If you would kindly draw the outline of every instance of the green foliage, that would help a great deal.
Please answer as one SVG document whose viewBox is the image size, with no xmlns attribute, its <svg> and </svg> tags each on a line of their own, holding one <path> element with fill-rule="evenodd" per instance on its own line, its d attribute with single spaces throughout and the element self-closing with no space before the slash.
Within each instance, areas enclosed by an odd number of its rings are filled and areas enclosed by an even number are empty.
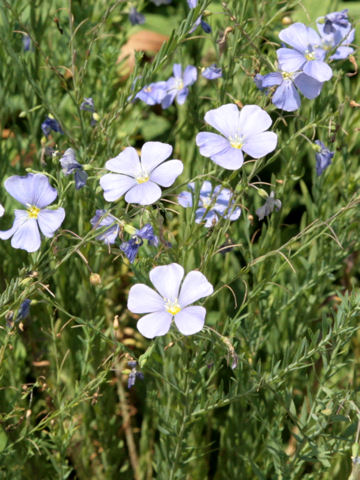
<svg viewBox="0 0 360 480">
<path fill-rule="evenodd" d="M 303 99 L 301 109 L 292 113 L 280 112 L 254 84 L 253 75 L 273 71 L 280 32 L 288 18 L 313 26 L 317 16 L 346 7 L 354 24 L 360 15 L 356 2 L 200 0 L 196 9 L 190 12 L 184 0 L 157 7 L 148 1 L 135 2 L 148 21 L 132 28 L 128 19 L 129 2 L 113 1 L 26 2 L 2 0 L 0 7 L 1 110 L 0 178 L 32 172 L 44 172 L 58 191 L 57 204 L 66 210 L 66 220 L 53 239 L 44 239 L 40 251 L 30 254 L 12 248 L 9 241 L 0 241 L 0 478 L 23 479 L 194 479 L 306 479 L 343 480 L 351 475 L 351 446 L 358 442 L 360 337 L 358 330 L 360 311 L 359 280 L 360 236 L 359 109 L 349 102 L 359 102 L 360 84 L 350 61 L 333 62 L 334 76 L 314 101 Z M 173 327 L 167 335 L 147 342 L 136 330 L 136 317 L 125 307 L 130 286 L 137 282 L 149 284 L 148 274 L 153 266 L 178 262 L 187 270 L 200 269 L 214 286 L 214 294 L 206 300 L 206 326 L 200 333 L 185 338 Z M 240 171 L 227 172 L 199 154 L 194 136 L 206 128 L 203 118 L 206 111 L 230 102 L 259 105 L 271 114 L 279 145 L 271 156 L 245 163 Z M 139 148 L 149 139 L 170 143 L 184 164 L 184 173 L 155 206 L 129 206 L 122 200 L 106 206 L 99 183 L 106 161 L 128 146 Z M 195 223 L 195 209 L 181 209 L 176 198 L 190 181 L 206 179 L 232 189 L 243 214 L 237 222 L 222 219 L 211 230 Z M 169 78 L 174 62 L 201 68 L 215 62 L 223 69 L 223 79 L 208 82 L 200 74 L 183 106 L 174 105 L 165 110 L 132 100 L 136 92 L 151 82 Z M 135 263 L 130 265 L 120 248 L 100 243 L 89 222 L 97 209 L 106 208 L 123 223 L 137 227 L 151 221 L 160 240 L 160 247 L 143 246 Z M 131 74 L 127 59 L 118 57 L 131 36 L 145 30 L 170 36 L 156 54 L 149 46 L 136 54 Z M 48 155 L 49 147 L 61 153 L 72 146 L 89 176 L 86 188 L 75 190 L 73 176 L 63 176 L 57 155 Z M 318 138 L 336 152 L 332 164 L 320 177 L 316 177 L 313 141 Z M 282 203 L 281 209 L 260 222 L 255 213 L 272 190 Z M 0 202 L 7 212 L 1 220 L 1 230 L 9 229 L 17 203 L 0 187 Z M 65 132 L 43 139 L 40 125 L 49 113 L 58 120 Z M 136 359 L 144 376 L 130 392 L 126 388 L 129 358 Z M 187 32 L 205 9 L 213 33 Z M 91 113 L 79 109 L 84 97 L 93 97 L 99 120 L 91 126 Z M 31 299 L 30 317 L 18 319 L 19 308 L 25 299 Z M 31 50 L 23 51 L 23 35 L 31 37 Z"/>
</svg>

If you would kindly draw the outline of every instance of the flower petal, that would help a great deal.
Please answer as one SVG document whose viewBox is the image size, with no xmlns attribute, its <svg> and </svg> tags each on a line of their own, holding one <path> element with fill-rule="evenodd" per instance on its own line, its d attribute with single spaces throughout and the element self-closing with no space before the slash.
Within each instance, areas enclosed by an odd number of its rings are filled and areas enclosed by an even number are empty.
<svg viewBox="0 0 360 480">
<path fill-rule="evenodd" d="M 165 162 L 153 170 L 150 176 L 150 180 L 158 184 L 163 187 L 168 187 L 172 185 L 175 181 L 178 176 L 182 173 L 184 167 L 182 162 L 179 160 L 170 160 Z"/>
<path fill-rule="evenodd" d="M 190 65 L 185 68 L 183 76 L 184 86 L 189 86 L 193 84 L 197 79 L 197 71 L 196 67 Z"/>
<path fill-rule="evenodd" d="M 139 157 L 135 148 L 131 147 L 126 147 L 120 154 L 113 158 L 109 160 L 105 163 L 105 167 L 109 170 L 116 173 L 128 175 L 134 177 L 137 175 L 140 170 L 140 164 Z"/>
<path fill-rule="evenodd" d="M 168 312 L 164 311 L 158 311 L 144 316 L 138 320 L 137 324 L 137 328 L 142 335 L 147 338 L 151 339 L 157 336 L 161 336 L 166 334 L 169 330 L 171 325 L 172 316 Z"/>
<path fill-rule="evenodd" d="M 301 52 L 306 52 L 310 46 L 320 45 L 320 38 L 316 31 L 300 22 L 297 22 L 286 28 L 279 33 L 279 38 L 284 42 L 288 44 L 292 47 Z"/>
<path fill-rule="evenodd" d="M 177 97 L 176 95 L 176 100 L 179 105 L 183 105 L 185 102 L 189 92 L 189 89 L 186 87 L 184 88 L 178 92 Z"/>
<path fill-rule="evenodd" d="M 296 50 L 291 49 L 287 48 L 281 48 L 277 50 L 277 55 L 280 69 L 285 72 L 294 72 L 301 69 L 306 61 L 306 59 L 304 55 Z"/>
<path fill-rule="evenodd" d="M 197 271 L 190 271 L 186 276 L 181 287 L 179 298 L 179 304 L 182 308 L 187 306 L 204 297 L 213 294 L 213 287 L 207 279 L 201 272 Z"/>
<path fill-rule="evenodd" d="M 235 170 L 239 169 L 242 165 L 244 160 L 242 150 L 234 148 L 230 147 L 226 150 L 210 157 L 213 162 L 228 170 Z"/>
<path fill-rule="evenodd" d="M 243 146 L 243 150 L 249 155 L 254 158 L 260 158 L 266 155 L 271 152 L 276 148 L 277 142 L 277 135 L 272 132 L 265 132 L 258 134 L 248 138 Z"/>
<path fill-rule="evenodd" d="M 106 174 L 100 178 L 100 184 L 104 191 L 104 197 L 106 201 L 113 201 L 118 199 L 126 193 L 130 188 L 138 184 L 135 179 L 126 175 L 118 174 Z"/>
<path fill-rule="evenodd" d="M 150 313 L 158 311 L 165 310 L 164 306 L 164 302 L 160 295 L 148 286 L 144 284 L 136 284 L 130 288 L 128 299 L 127 308 L 132 312 L 137 314 L 146 313 Z"/>
<path fill-rule="evenodd" d="M 305 97 L 309 99 L 313 99 L 317 97 L 320 93 L 323 85 L 323 83 L 318 81 L 315 79 L 303 73 L 301 73 L 295 77 L 294 82 L 296 86 Z"/>
<path fill-rule="evenodd" d="M 304 73 L 320 82 L 324 82 L 329 80 L 332 76 L 332 69 L 325 62 L 321 61 L 313 60 L 314 61 L 309 61 L 305 64 L 303 69 Z"/>
<path fill-rule="evenodd" d="M 23 210 L 16 210 L 14 211 L 15 215 L 15 219 L 12 227 L 8 230 L 4 231 L 0 231 L 0 239 L 5 240 L 9 239 L 27 220 L 28 219 L 28 215 L 27 211 Z"/>
<path fill-rule="evenodd" d="M 36 219 L 29 218 L 23 222 L 21 226 L 16 230 L 12 238 L 11 242 L 12 248 L 18 248 L 26 250 L 28 252 L 33 252 L 37 251 L 40 247 L 41 243 L 40 235 Z"/>
<path fill-rule="evenodd" d="M 161 266 L 157 266 L 151 270 L 149 275 L 151 281 L 157 290 L 163 298 L 173 301 L 178 298 L 179 294 L 180 284 L 182 279 L 184 275 L 184 270 L 182 266 L 176 263 L 170 263 L 172 264 Z"/>
<path fill-rule="evenodd" d="M 261 88 L 265 88 L 270 87 L 277 85 L 279 85 L 283 82 L 283 78 L 281 73 L 277 72 L 273 72 L 264 76 L 261 80 Z"/>
<path fill-rule="evenodd" d="M 212 133 L 204 132 L 199 132 L 196 137 L 196 143 L 200 150 L 200 154 L 206 157 L 210 157 L 214 155 L 218 154 L 230 148 L 229 140 L 220 135 Z"/>
<path fill-rule="evenodd" d="M 125 200 L 127 203 L 131 203 L 143 205 L 149 205 L 155 202 L 160 199 L 162 193 L 160 187 L 155 183 L 150 180 L 141 184 L 136 184 L 127 192 L 125 196 Z"/>
<path fill-rule="evenodd" d="M 39 208 L 43 208 L 49 205 L 57 198 L 57 190 L 51 186 L 48 179 L 45 175 L 29 173 L 27 176 L 18 176 L 16 175 L 8 178 L 4 184 L 5 188 L 11 196 L 24 205 L 33 205 Z"/>
<path fill-rule="evenodd" d="M 178 313 L 175 317 L 175 323 L 180 332 L 184 335 L 190 335 L 194 334 L 198 332 L 203 328 L 206 314 L 206 308 L 199 306 L 192 306 L 184 309 Z"/>
<path fill-rule="evenodd" d="M 181 64 L 176 64 L 176 62 L 173 66 L 173 73 L 174 77 L 179 78 L 183 77 L 182 76 L 182 68 Z"/>
<path fill-rule="evenodd" d="M 264 131 L 268 129 L 272 124 L 272 120 L 269 114 L 264 110 L 260 107 L 256 105 L 245 105 L 241 110 L 240 114 L 239 123 L 239 128 L 238 133 L 245 137 L 253 135 Z"/>
<path fill-rule="evenodd" d="M 206 122 L 221 133 L 226 137 L 233 136 L 237 132 L 238 128 L 239 114 L 239 110 L 236 104 L 225 104 L 216 109 L 211 110 L 206 113 L 204 118 Z"/>
<path fill-rule="evenodd" d="M 172 152 L 173 148 L 171 145 L 165 143 L 159 142 L 146 142 L 143 146 L 141 150 L 141 164 L 143 168 L 149 173 L 160 164 L 168 158 L 169 158 Z"/>
<path fill-rule="evenodd" d="M 190 192 L 184 191 L 178 195 L 178 202 L 183 208 L 192 207 L 193 203 L 192 202 L 192 195 Z"/>
<path fill-rule="evenodd" d="M 272 102 L 276 107 L 285 111 L 290 112 L 297 110 L 301 104 L 300 96 L 291 80 L 285 80 L 276 90 L 272 98 Z"/>
<path fill-rule="evenodd" d="M 46 209 L 39 212 L 37 220 L 41 231 L 44 235 L 49 238 L 53 237 L 55 232 L 61 225 L 64 220 L 65 216 L 65 211 L 63 208 L 59 208 L 55 210 Z"/>
</svg>

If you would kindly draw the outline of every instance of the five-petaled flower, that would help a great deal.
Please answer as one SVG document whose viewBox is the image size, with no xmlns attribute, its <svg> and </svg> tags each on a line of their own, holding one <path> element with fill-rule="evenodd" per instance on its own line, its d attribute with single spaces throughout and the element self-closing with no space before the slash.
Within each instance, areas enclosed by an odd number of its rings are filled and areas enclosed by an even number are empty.
<svg viewBox="0 0 360 480">
<path fill-rule="evenodd" d="M 97 209 L 95 214 L 90 221 L 90 222 L 94 229 L 102 229 L 103 227 L 107 227 L 104 232 L 97 236 L 96 239 L 105 243 L 109 245 L 115 243 L 117 237 L 118 237 L 120 226 L 116 218 L 105 210 L 101 209 Z"/>
<path fill-rule="evenodd" d="M 204 307 L 191 305 L 196 301 L 213 293 L 213 287 L 202 273 L 198 271 L 192 271 L 187 274 L 182 282 L 184 275 L 184 268 L 176 262 L 168 265 L 155 267 L 149 272 L 150 279 L 157 292 L 144 284 L 136 284 L 130 288 L 128 300 L 128 309 L 132 312 L 138 314 L 147 313 L 137 321 L 137 327 L 141 334 L 148 338 L 164 335 L 169 331 L 173 319 L 180 332 L 185 335 L 191 335 L 197 333 L 203 328 L 206 312 Z"/>
<path fill-rule="evenodd" d="M 200 189 L 199 196 L 198 207 L 195 213 L 195 222 L 198 223 L 205 222 L 204 226 L 209 228 L 215 225 L 221 217 L 233 221 L 238 219 L 241 213 L 241 209 L 235 206 L 235 202 L 231 191 L 218 184 L 214 189 L 210 181 L 204 181 Z M 185 208 L 193 206 L 193 201 L 195 185 L 192 181 L 188 186 L 192 191 L 192 193 L 185 191 L 181 192 L 178 197 L 179 204 Z"/>
<path fill-rule="evenodd" d="M 272 118 L 262 109 L 256 105 L 245 105 L 240 112 L 236 104 L 227 104 L 215 109 L 211 110 L 206 113 L 204 118 L 206 122 L 221 133 L 221 135 L 207 132 L 200 132 L 196 138 L 196 143 L 200 150 L 201 155 L 208 157 L 215 163 L 226 169 L 233 170 L 239 169 L 242 165 L 244 160 L 243 155 L 243 151 L 254 158 L 260 158 L 273 151 L 277 144 L 277 134 L 265 131 L 272 125 Z"/>
<path fill-rule="evenodd" d="M 141 161 L 137 152 L 133 147 L 128 147 L 116 157 L 107 161 L 105 165 L 107 169 L 114 173 L 105 174 L 100 180 L 100 184 L 104 191 L 104 198 L 108 201 L 115 201 L 125 194 L 125 202 L 132 203 L 143 205 L 148 205 L 153 203 L 160 199 L 161 195 L 161 187 L 170 187 L 183 170 L 183 165 L 181 161 L 176 159 L 165 161 L 172 154 L 172 149 L 171 145 L 158 142 L 146 142 L 141 149 Z"/>
<path fill-rule="evenodd" d="M 188 87 L 192 85 L 197 79 L 197 70 L 194 66 L 188 65 L 182 74 L 182 66 L 179 64 L 174 64 L 173 69 L 173 76 L 168 79 L 166 83 L 166 95 L 162 100 L 161 104 L 164 109 L 168 108 L 174 101 L 176 99 L 177 103 L 180 105 L 184 104 L 189 92 Z"/>
<path fill-rule="evenodd" d="M 55 232 L 61 225 L 65 217 L 65 212 L 64 208 L 52 209 L 45 208 L 53 202 L 57 196 L 57 190 L 51 186 L 47 177 L 42 174 L 33 174 L 31 173 L 25 176 L 13 176 L 8 178 L 5 182 L 4 186 L 8 193 L 14 197 L 17 201 L 26 206 L 26 210 L 15 210 L 15 220 L 12 228 L 6 231 L 0 231 L 0 239 L 6 240 L 12 237 L 11 244 L 13 248 L 18 248 L 26 250 L 28 252 L 35 252 L 40 248 L 41 242 L 39 228 L 45 237 L 52 238 Z"/>
</svg>

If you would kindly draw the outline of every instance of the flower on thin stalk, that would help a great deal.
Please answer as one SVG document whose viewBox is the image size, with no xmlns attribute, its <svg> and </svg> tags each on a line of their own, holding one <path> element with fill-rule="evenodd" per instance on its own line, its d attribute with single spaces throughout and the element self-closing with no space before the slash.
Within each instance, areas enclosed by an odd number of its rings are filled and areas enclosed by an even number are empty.
<svg viewBox="0 0 360 480">
<path fill-rule="evenodd" d="M 129 361 L 128 363 L 128 367 L 130 367 L 132 369 L 128 377 L 128 389 L 131 389 L 135 384 L 137 378 L 142 380 L 145 378 L 144 377 L 143 373 L 137 370 L 137 362 L 135 361 Z"/>
<path fill-rule="evenodd" d="M 331 164 L 331 161 L 334 155 L 334 152 L 331 152 L 320 140 L 316 140 L 315 142 L 316 146 L 314 145 L 316 161 L 316 172 L 319 177 L 325 169 Z"/>
<path fill-rule="evenodd" d="M 321 42 L 320 46 L 327 52 L 332 50 L 336 50 L 330 57 L 331 60 L 339 60 L 344 59 L 354 52 L 354 49 L 348 45 L 354 42 L 355 35 L 355 31 L 348 19 L 347 13 L 347 9 L 345 9 L 340 12 L 333 12 L 317 19 L 317 27 L 321 37 Z"/>
<path fill-rule="evenodd" d="M 184 268 L 175 262 L 168 265 L 155 267 L 149 272 L 150 279 L 156 291 L 144 284 L 136 284 L 130 288 L 128 300 L 128 309 L 132 312 L 138 314 L 147 313 L 137 321 L 137 327 L 141 334 L 147 338 L 165 335 L 169 330 L 173 319 L 180 332 L 184 335 L 191 335 L 200 331 L 204 325 L 206 311 L 204 307 L 191 305 L 196 301 L 213 293 L 213 287 L 202 273 L 198 271 L 191 271 L 184 277 Z"/>
<path fill-rule="evenodd" d="M 216 64 L 213 64 L 203 70 L 201 74 L 203 77 L 209 80 L 212 80 L 217 79 L 222 77 L 222 69 L 216 66 Z"/>
<path fill-rule="evenodd" d="M 202 28 L 205 33 L 211 33 L 212 30 L 210 25 L 206 22 L 203 20 L 202 15 L 197 18 L 197 19 L 192 27 L 189 32 L 190 33 L 194 32 L 200 24 Z M 188 5 L 190 9 L 192 9 L 196 7 L 198 3 L 198 0 L 187 0 Z"/>
<path fill-rule="evenodd" d="M 188 65 L 185 69 L 183 73 L 181 64 L 174 64 L 173 69 L 173 76 L 168 79 L 166 83 L 166 90 L 167 92 L 161 103 L 162 107 L 165 109 L 169 107 L 174 101 L 176 98 L 176 102 L 180 105 L 184 104 L 189 92 L 188 87 L 192 85 L 197 79 L 197 70 L 194 66 Z"/>
<path fill-rule="evenodd" d="M 16 319 L 16 321 L 24 320 L 29 316 L 30 312 L 30 307 L 31 301 L 30 299 L 26 299 L 21 303 Z"/>
<path fill-rule="evenodd" d="M 51 133 L 51 130 L 58 132 L 62 134 L 64 133 L 58 121 L 51 115 L 49 115 L 44 121 L 41 125 L 41 128 L 43 132 L 46 137 Z"/>
<path fill-rule="evenodd" d="M 281 48 L 277 50 L 280 71 L 291 72 L 303 71 L 307 75 L 320 82 L 328 81 L 332 76 L 332 69 L 325 63 L 326 52 L 320 47 L 321 43 L 320 37 L 315 30 L 298 22 L 288 27 L 280 32 L 278 37 L 293 48 Z"/>
<path fill-rule="evenodd" d="M 172 149 L 171 145 L 158 142 L 146 142 L 141 149 L 141 161 L 137 152 L 133 147 L 128 147 L 116 157 L 107 161 L 105 167 L 112 172 L 103 176 L 100 180 L 100 184 L 104 191 L 104 199 L 111 202 L 117 200 L 125 194 L 125 202 L 143 205 L 150 205 L 160 199 L 162 191 L 160 187 L 168 187 L 172 185 L 183 170 L 183 165 L 181 161 L 176 159 L 166 160 L 172 154 Z"/>
<path fill-rule="evenodd" d="M 101 209 L 97 209 L 94 217 L 90 221 L 91 225 L 96 229 L 101 229 L 104 227 L 109 227 L 105 231 L 96 237 L 97 240 L 102 241 L 108 245 L 114 244 L 119 233 L 119 228 L 120 228 L 119 224 L 114 216 L 113 216 L 105 210 Z"/>
<path fill-rule="evenodd" d="M 15 210 L 15 220 L 12 228 L 6 231 L 0 231 L 0 239 L 6 240 L 12 237 L 11 242 L 12 247 L 26 250 L 28 252 L 35 252 L 40 248 L 41 242 L 39 228 L 45 237 L 52 238 L 55 232 L 61 225 L 65 217 L 65 212 L 64 208 L 52 209 L 45 208 L 53 202 L 57 196 L 57 190 L 51 186 L 47 177 L 42 174 L 33 174 L 31 173 L 25 176 L 13 176 L 8 178 L 5 182 L 4 186 L 8 193 L 19 202 L 26 207 L 26 210 Z"/>
<path fill-rule="evenodd" d="M 68 148 L 65 152 L 63 156 L 59 160 L 62 167 L 63 172 L 66 176 L 74 173 L 75 183 L 75 188 L 78 190 L 85 186 L 88 176 L 86 172 L 83 169 L 82 165 L 76 160 L 74 151 L 72 148 Z"/>
<path fill-rule="evenodd" d="M 196 137 L 196 143 L 200 150 L 201 155 L 208 157 L 215 163 L 229 170 L 235 170 L 240 168 L 244 162 L 243 151 L 254 158 L 261 158 L 274 150 L 277 144 L 277 134 L 265 131 L 272 125 L 272 118 L 262 109 L 256 105 L 246 105 L 239 111 L 237 104 L 227 104 L 215 109 L 211 110 L 206 113 L 204 118 L 206 122 L 221 133 L 221 135 L 208 132 L 200 132 Z"/>
<path fill-rule="evenodd" d="M 125 254 L 131 263 L 133 263 L 136 257 L 137 253 L 139 249 L 142 245 L 144 240 L 148 240 L 149 245 L 156 246 L 159 244 L 158 237 L 154 234 L 153 227 L 149 224 L 145 224 L 141 229 L 137 230 L 130 240 L 121 244 L 120 248 Z"/>
<path fill-rule="evenodd" d="M 280 210 L 282 206 L 282 202 L 278 199 L 275 198 L 275 194 L 272 190 L 270 194 L 266 200 L 264 205 L 260 207 L 256 210 L 256 214 L 258 217 L 260 221 L 264 219 L 266 217 L 264 216 L 269 216 L 274 210 L 278 211 Z"/>
<path fill-rule="evenodd" d="M 131 7 L 129 13 L 129 19 L 132 25 L 143 24 L 145 23 L 145 16 L 139 12 L 137 10 L 135 7 Z"/>
<path fill-rule="evenodd" d="M 210 181 L 204 181 L 200 189 L 198 207 L 195 213 L 195 222 L 200 223 L 205 222 L 204 226 L 209 228 L 215 225 L 221 217 L 232 221 L 236 220 L 240 217 L 241 211 L 240 207 L 235 207 L 235 203 L 232 192 L 228 189 L 224 188 L 220 185 L 217 185 L 214 189 Z M 179 193 L 178 200 L 179 204 L 185 208 L 193 206 L 193 201 L 195 185 L 192 181 L 188 186 L 192 191 L 192 193 L 186 191 Z"/>
</svg>

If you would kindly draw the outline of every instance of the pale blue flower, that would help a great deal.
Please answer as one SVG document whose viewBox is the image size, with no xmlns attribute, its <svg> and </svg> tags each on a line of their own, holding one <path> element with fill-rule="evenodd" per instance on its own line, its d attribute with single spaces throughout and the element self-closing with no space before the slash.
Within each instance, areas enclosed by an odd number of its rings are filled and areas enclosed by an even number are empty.
<svg viewBox="0 0 360 480">
<path fill-rule="evenodd" d="M 136 257 L 137 253 L 139 249 L 143 244 L 143 240 L 148 240 L 149 245 L 156 246 L 159 244 L 158 237 L 154 234 L 153 227 L 149 224 L 145 224 L 141 229 L 137 230 L 130 240 L 122 243 L 120 246 L 120 248 L 125 254 L 131 263 L 133 263 Z"/>
<path fill-rule="evenodd" d="M 159 142 L 146 142 L 142 148 L 140 161 L 137 151 L 132 147 L 128 147 L 116 157 L 106 162 L 105 167 L 112 172 L 103 176 L 100 180 L 100 184 L 104 191 L 104 197 L 106 201 L 114 201 L 125 195 L 125 202 L 132 203 L 143 205 L 148 205 L 154 203 L 160 199 L 162 191 L 160 187 L 168 187 L 172 185 L 177 177 L 183 172 L 183 165 L 181 161 L 176 159 L 165 161 L 172 153 L 172 146 Z"/>
<path fill-rule="evenodd" d="M 167 92 L 161 103 L 162 107 L 165 109 L 169 107 L 174 101 L 176 98 L 176 102 L 180 105 L 184 104 L 189 92 L 188 87 L 192 85 L 197 79 L 197 70 L 194 66 L 188 65 L 182 74 L 182 66 L 179 64 L 174 64 L 173 69 L 173 75 L 175 76 L 169 78 L 166 83 L 166 88 Z"/>
<path fill-rule="evenodd" d="M 354 42 L 355 31 L 348 19 L 347 14 L 347 9 L 340 12 L 333 12 L 323 17 L 317 18 L 317 27 L 321 37 L 321 42 L 320 46 L 327 52 L 336 50 L 329 58 L 333 60 L 339 60 L 344 59 L 354 52 L 354 49 L 348 45 Z"/>
<path fill-rule="evenodd" d="M 200 189 L 199 196 L 198 207 L 195 213 L 195 222 L 200 223 L 205 222 L 204 226 L 208 228 L 213 227 L 221 217 L 233 221 L 238 219 L 241 213 L 241 209 L 235 206 L 232 193 L 229 189 L 223 188 L 220 184 L 214 188 L 213 187 L 210 181 L 204 181 Z M 185 191 L 180 193 L 178 197 L 179 204 L 185 208 L 193 206 L 193 202 L 195 185 L 192 181 L 188 186 L 192 191 L 192 193 Z"/>
<path fill-rule="evenodd" d="M 59 123 L 56 119 L 51 116 L 48 116 L 41 125 L 41 128 L 43 132 L 46 137 L 51 133 L 51 130 L 58 132 L 62 134 L 64 133 Z"/>
<path fill-rule="evenodd" d="M 105 210 L 101 209 L 97 209 L 94 217 L 90 221 L 91 225 L 96 229 L 101 229 L 106 226 L 105 231 L 96 237 L 97 240 L 102 241 L 108 245 L 114 244 L 118 236 L 119 232 L 119 224 L 114 216 L 109 213 Z"/>
<path fill-rule="evenodd" d="M 222 69 L 216 66 L 216 64 L 213 64 L 203 70 L 201 74 L 202 74 L 203 77 L 209 80 L 212 80 L 217 79 L 222 77 Z"/>
<path fill-rule="evenodd" d="M 74 150 L 72 148 L 68 148 L 64 153 L 64 154 L 59 160 L 63 170 L 64 175 L 69 175 L 74 173 L 75 183 L 75 188 L 78 190 L 85 186 L 88 176 L 86 172 L 83 169 L 82 165 L 76 161 L 75 154 Z"/>
<path fill-rule="evenodd" d="M 143 87 L 136 95 L 134 98 L 136 99 L 138 98 L 147 104 L 150 105 L 160 104 L 166 95 L 167 93 L 167 81 L 158 81 L 160 82 L 155 82 Z"/>
<path fill-rule="evenodd" d="M 320 37 L 315 30 L 300 23 L 295 23 L 279 33 L 279 38 L 293 48 L 281 48 L 277 50 L 279 65 L 281 71 L 290 72 L 295 72 L 302 71 L 307 75 L 315 79 L 320 82 L 328 81 L 332 76 L 332 71 L 325 61 L 326 53 L 321 46 L 321 41 Z"/>
<path fill-rule="evenodd" d="M 277 144 L 277 134 L 265 131 L 272 125 L 272 118 L 262 109 L 256 105 L 246 105 L 239 111 L 237 104 L 227 104 L 215 109 L 211 110 L 206 113 L 204 118 L 206 122 L 221 133 L 221 135 L 207 132 L 200 132 L 196 137 L 196 143 L 200 150 L 201 155 L 208 157 L 215 163 L 226 169 L 233 170 L 239 169 L 242 165 L 244 160 L 243 151 L 254 158 L 261 158 L 274 150 Z"/>
<path fill-rule="evenodd" d="M 12 228 L 6 231 L 0 231 L 0 239 L 6 240 L 12 237 L 11 244 L 13 248 L 18 248 L 26 250 L 28 252 L 35 252 L 40 248 L 41 242 L 39 228 L 45 237 L 52 238 L 55 232 L 61 225 L 65 217 L 65 212 L 63 208 L 53 209 L 49 209 L 45 208 L 53 202 L 57 196 L 57 190 L 51 186 L 48 179 L 45 175 L 29 173 L 27 176 L 14 176 L 10 177 L 6 180 L 4 185 L 7 192 L 19 202 L 25 206 L 27 210 L 15 210 L 15 220 Z"/>
<path fill-rule="evenodd" d="M 155 267 L 149 272 L 150 279 L 156 291 L 144 284 L 136 284 L 130 288 L 128 300 L 128 309 L 132 312 L 137 314 L 148 313 L 137 321 L 137 327 L 141 334 L 147 338 L 165 335 L 169 330 L 173 319 L 180 332 L 184 335 L 191 335 L 200 331 L 204 325 L 206 310 L 203 306 L 191 306 L 194 302 L 213 293 L 213 287 L 202 273 L 195 271 L 189 272 L 184 279 L 184 268 L 175 262 L 169 265 Z"/>
</svg>

